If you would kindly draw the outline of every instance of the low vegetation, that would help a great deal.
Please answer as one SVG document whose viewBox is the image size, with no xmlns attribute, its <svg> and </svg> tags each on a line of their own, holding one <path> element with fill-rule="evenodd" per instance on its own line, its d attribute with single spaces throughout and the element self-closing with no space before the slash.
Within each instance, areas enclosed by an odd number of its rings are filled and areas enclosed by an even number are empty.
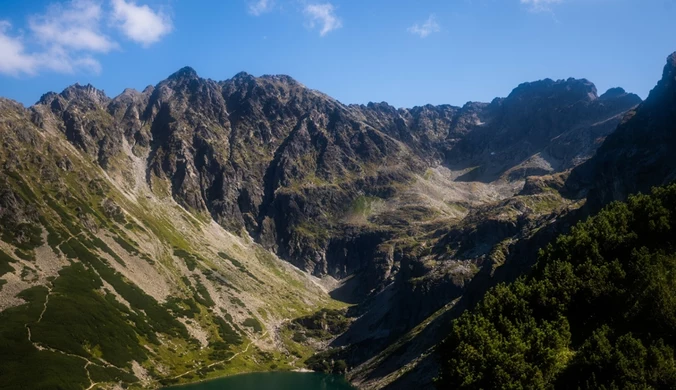
<svg viewBox="0 0 676 390">
<path fill-rule="evenodd" d="M 31 326 L 34 341 L 44 344 L 65 352 L 86 357 L 93 358 L 97 355 L 116 366 L 130 368 L 132 360 L 141 361 L 146 360 L 146 350 L 139 345 L 135 328 L 127 321 L 128 315 L 119 312 L 112 304 L 96 291 L 103 285 L 96 274 L 79 263 L 75 264 L 60 271 L 60 276 L 55 280 L 49 303 L 45 311 L 41 322 Z M 71 337 L 62 337 L 67 333 Z"/>
<path fill-rule="evenodd" d="M 464 314 L 451 325 L 449 338 L 439 347 L 441 370 L 437 383 L 439 388 L 476 389 L 498 388 L 625 389 L 676 388 L 676 185 L 654 190 L 652 194 L 631 197 L 626 203 L 614 203 L 592 218 L 575 226 L 569 234 L 562 236 L 541 252 L 539 262 L 530 276 L 521 278 L 511 285 L 500 285 L 490 290 L 475 309 Z"/>
<path fill-rule="evenodd" d="M 315 371 L 333 373 L 346 373 L 347 365 L 345 361 L 344 350 L 338 349 L 331 349 L 314 354 L 317 345 L 324 344 L 346 331 L 351 321 L 345 317 L 345 309 L 332 309 L 324 308 L 312 314 L 295 319 L 285 326 L 282 332 L 288 350 L 295 356 L 304 360 L 306 367 Z"/>
<path fill-rule="evenodd" d="M 197 268 L 198 264 L 198 261 L 196 257 L 192 254 L 184 250 L 176 248 L 175 250 L 174 248 L 174 256 L 181 258 L 185 263 L 189 271 L 193 271 Z"/>
<path fill-rule="evenodd" d="M 247 318 L 242 324 L 247 327 L 252 328 L 252 330 L 256 333 L 260 333 L 263 331 L 263 327 L 261 323 L 255 318 Z"/>
<path fill-rule="evenodd" d="M 89 382 L 85 368 L 85 361 L 79 358 L 65 355 L 47 350 L 38 350 L 28 341 L 26 324 L 37 322 L 43 307 L 48 291 L 43 287 L 35 287 L 24 291 L 20 295 L 27 303 L 0 312 L 0 373 L 0 388 L 9 389 L 48 388 L 70 390 L 78 390 L 89 386 Z M 56 371 L 60 375 L 52 375 Z"/>
<path fill-rule="evenodd" d="M 344 359 L 340 358 L 342 354 L 340 350 L 330 350 L 332 349 L 316 354 L 306 360 L 305 364 L 310 369 L 314 371 L 330 373 L 343 374 L 347 371 L 347 365 Z"/>
<path fill-rule="evenodd" d="M 307 337 L 319 339 L 330 339 L 345 332 L 349 326 L 350 322 L 345 316 L 345 310 L 327 309 L 322 309 L 314 314 L 296 319 L 291 324 L 290 328 L 302 336 L 294 336 L 294 338 Z"/>
<path fill-rule="evenodd" d="M 14 271 L 14 267 L 10 264 L 17 262 L 13 258 L 4 252 L 0 250 L 0 276 L 4 275 L 6 273 Z"/>
</svg>

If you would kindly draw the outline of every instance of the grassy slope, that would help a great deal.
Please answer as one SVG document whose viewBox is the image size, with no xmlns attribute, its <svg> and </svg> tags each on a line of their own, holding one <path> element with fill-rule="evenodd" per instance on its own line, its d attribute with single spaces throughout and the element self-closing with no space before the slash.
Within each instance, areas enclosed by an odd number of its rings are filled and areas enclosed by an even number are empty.
<svg viewBox="0 0 676 390">
<path fill-rule="evenodd" d="M 83 388 L 122 382 L 133 388 L 152 387 L 241 372 L 294 368 L 295 358 L 279 343 L 274 329 L 285 320 L 301 316 L 325 306 L 339 306 L 306 276 L 290 268 L 245 238 L 235 237 L 204 218 L 197 218 L 168 200 L 119 177 L 110 178 L 80 154 L 74 151 L 59 134 L 30 129 L 39 141 L 29 148 L 7 136 L 14 150 L 0 150 L 4 162 L 11 157 L 18 164 L 1 172 L 14 196 L 19 200 L 19 208 L 34 216 L 20 228 L 2 220 L 0 250 L 0 299 L 4 302 L 0 316 L 0 388 Z M 69 171 L 58 169 L 55 162 L 66 155 L 74 167 Z M 5 122 L 0 123 L 0 132 L 13 128 Z"/>
</svg>

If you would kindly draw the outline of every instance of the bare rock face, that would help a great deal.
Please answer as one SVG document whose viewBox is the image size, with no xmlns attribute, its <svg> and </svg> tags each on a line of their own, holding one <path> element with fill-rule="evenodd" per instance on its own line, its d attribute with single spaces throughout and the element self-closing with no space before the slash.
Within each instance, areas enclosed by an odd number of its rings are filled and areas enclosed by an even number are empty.
<svg viewBox="0 0 676 390">
<path fill-rule="evenodd" d="M 121 130 L 106 110 L 110 100 L 103 91 L 98 90 L 90 85 L 83 86 L 76 84 L 67 88 L 60 94 L 51 93 L 43 95 L 36 106 L 40 106 L 34 119 L 35 123 L 44 125 L 45 122 L 56 122 L 59 130 L 65 134 L 69 141 L 97 160 L 102 167 L 108 168 L 112 157 L 121 151 Z M 51 117 L 51 121 L 45 117 Z"/>
<path fill-rule="evenodd" d="M 463 168 L 474 167 L 463 179 L 470 181 L 476 180 L 492 182 L 506 175 L 512 180 L 566 170 L 591 157 L 603 138 L 613 131 L 624 113 L 641 102 L 638 96 L 615 90 L 598 98 L 595 86 L 590 81 L 571 79 L 554 81 L 547 79 L 542 81 L 521 84 L 507 98 L 494 100 L 485 110 L 481 124 L 447 153 L 450 164 Z"/>
<path fill-rule="evenodd" d="M 615 132 L 609 135 L 594 157 L 574 170 L 566 184 L 567 189 L 571 195 L 588 198 L 590 211 L 594 211 L 613 200 L 625 200 L 629 194 L 640 192 L 648 193 L 653 186 L 666 184 L 676 179 L 676 160 L 673 155 L 676 144 L 676 52 L 667 58 L 662 78 L 643 103 L 627 114 Z"/>
<path fill-rule="evenodd" d="M 387 267 L 373 267 L 364 254 L 401 232 L 376 227 L 360 227 L 358 235 L 342 221 L 357 200 L 364 196 L 389 200 L 431 167 L 446 165 L 463 174 L 457 181 L 509 181 L 565 170 L 585 160 L 619 121 L 621 114 L 641 101 L 635 96 L 616 88 L 598 98 L 594 85 L 585 80 L 546 80 L 521 85 L 506 98 L 487 103 L 467 103 L 463 108 L 446 105 L 396 109 L 384 103 L 346 106 L 325 95 L 309 89 L 287 76 L 254 77 L 243 72 L 224 82 L 202 79 L 192 68 L 184 68 L 144 92 L 127 90 L 112 100 L 91 86 L 71 86 L 59 94 L 46 94 L 35 107 L 35 123 L 54 123 L 70 142 L 97 160 L 104 170 L 127 160 L 116 158 L 128 144 L 136 155 L 147 160 L 147 181 L 153 187 L 165 181 L 174 199 L 186 209 L 208 214 L 221 225 L 236 233 L 245 232 L 298 267 L 319 275 L 329 274 L 340 279 L 369 268 L 371 282 L 378 284 L 392 271 Z"/>
<path fill-rule="evenodd" d="M 148 104 L 151 95 L 154 89 L 151 85 L 141 92 L 131 89 L 125 89 L 123 93 L 111 100 L 106 108 L 109 114 L 114 118 L 114 122 L 124 131 L 124 136 L 130 145 L 140 148 L 149 148 L 151 137 L 149 126 L 145 122 L 144 114 Z M 138 149 L 134 149 L 136 153 L 143 153 Z"/>
</svg>

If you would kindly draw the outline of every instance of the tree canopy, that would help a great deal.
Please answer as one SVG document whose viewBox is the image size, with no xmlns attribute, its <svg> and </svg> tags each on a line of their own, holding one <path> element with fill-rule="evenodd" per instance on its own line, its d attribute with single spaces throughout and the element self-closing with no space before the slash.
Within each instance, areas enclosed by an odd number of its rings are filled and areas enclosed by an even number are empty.
<svg viewBox="0 0 676 390">
<path fill-rule="evenodd" d="M 489 291 L 478 305 L 452 323 L 449 337 L 439 346 L 441 368 L 437 383 L 438 388 L 461 389 L 651 389 L 676 388 L 676 361 L 674 350 L 676 343 L 676 185 L 653 189 L 652 195 L 635 195 L 623 203 L 615 202 L 593 217 L 575 226 L 569 234 L 560 236 L 540 253 L 539 260 L 532 273 L 509 285 L 501 284 Z"/>
</svg>

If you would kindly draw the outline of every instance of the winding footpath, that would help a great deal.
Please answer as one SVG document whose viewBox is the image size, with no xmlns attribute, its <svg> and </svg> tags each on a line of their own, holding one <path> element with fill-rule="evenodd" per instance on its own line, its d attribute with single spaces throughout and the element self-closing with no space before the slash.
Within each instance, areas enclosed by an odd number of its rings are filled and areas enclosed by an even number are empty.
<svg viewBox="0 0 676 390">
<path fill-rule="evenodd" d="M 268 333 L 267 329 L 257 340 L 253 340 L 249 342 L 245 349 L 241 351 L 236 353 L 232 356 L 230 358 L 212 363 L 206 366 L 193 369 L 171 378 L 169 379 L 178 379 L 184 376 L 195 372 L 201 369 L 210 368 L 216 365 L 224 363 L 231 361 L 238 356 L 242 354 L 247 352 L 252 344 L 256 341 L 265 337 Z"/>
<path fill-rule="evenodd" d="M 45 302 L 43 304 L 43 308 L 36 323 L 40 323 L 41 322 L 45 312 L 46 312 L 47 306 L 52 289 L 51 285 L 49 288 L 48 286 L 48 291 L 45 298 Z M 41 350 L 42 347 L 37 347 L 37 343 L 33 342 L 32 340 L 32 336 L 30 327 L 28 323 L 27 323 L 23 325 L 27 329 L 28 337 L 28 341 L 32 343 L 37 349 Z"/>
<path fill-rule="evenodd" d="M 101 367 L 114 368 L 126 372 L 128 371 L 109 363 L 101 359 L 100 363 L 94 362 L 83 356 L 70 353 L 44 345 L 32 339 L 31 322 L 26 322 L 24 326 L 27 332 L 27 339 L 38 351 L 48 351 L 66 356 L 83 360 L 85 363 L 84 368 L 90 383 L 86 390 L 92 390 L 102 382 L 95 382 L 91 377 L 89 366 L 93 365 Z M 202 369 L 207 369 L 217 365 L 231 361 L 240 355 L 247 353 L 252 344 L 262 339 L 268 335 L 267 330 L 257 338 L 250 341 L 244 349 L 236 353 L 227 359 L 215 362 L 205 366 L 192 369 L 181 374 L 168 379 L 178 379 Z M 53 288 L 53 286 L 45 286 L 48 290 L 44 301 L 42 310 L 37 320 L 32 324 L 39 324 L 42 320 L 46 311 Z M 148 383 L 158 383 L 160 380 L 153 380 Z M 73 238 L 83 233 L 79 233 L 71 238 Z M 144 381 L 140 380 L 135 383 Z"/>
<path fill-rule="evenodd" d="M 102 367 L 111 367 L 123 370 L 103 360 L 103 364 L 94 363 L 85 357 L 79 355 L 73 354 L 44 345 L 32 340 L 32 335 L 29 323 L 25 323 L 24 326 L 26 328 L 28 340 L 34 347 L 40 351 L 48 351 L 83 360 L 86 362 L 84 368 L 91 385 L 86 390 L 90 390 L 100 383 L 92 381 L 90 372 L 88 368 L 91 365 L 96 365 Z M 45 302 L 43 304 L 43 308 L 36 322 L 36 324 L 41 322 L 46 311 L 50 295 L 52 291 L 52 286 L 48 287 L 48 292 L 45 298 Z"/>
</svg>

